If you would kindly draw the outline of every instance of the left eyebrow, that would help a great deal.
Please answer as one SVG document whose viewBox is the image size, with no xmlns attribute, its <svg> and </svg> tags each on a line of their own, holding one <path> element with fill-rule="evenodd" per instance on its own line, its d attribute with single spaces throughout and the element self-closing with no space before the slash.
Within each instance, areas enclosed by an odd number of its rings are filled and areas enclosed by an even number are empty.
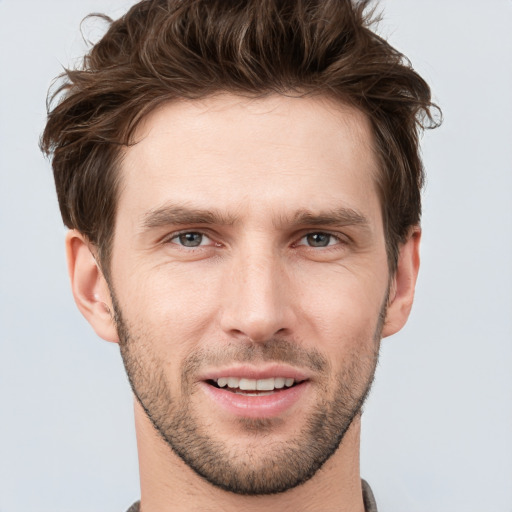
<svg viewBox="0 0 512 512">
<path fill-rule="evenodd" d="M 290 220 L 289 223 L 293 225 L 324 226 L 350 226 L 354 225 L 363 227 L 364 228 L 369 228 L 370 224 L 367 218 L 362 213 L 350 208 L 343 207 L 330 210 L 325 210 L 317 212 L 313 212 L 309 210 L 303 209 L 296 212 Z M 284 219 L 280 219 L 280 223 L 284 221 L 287 221 Z"/>
</svg>

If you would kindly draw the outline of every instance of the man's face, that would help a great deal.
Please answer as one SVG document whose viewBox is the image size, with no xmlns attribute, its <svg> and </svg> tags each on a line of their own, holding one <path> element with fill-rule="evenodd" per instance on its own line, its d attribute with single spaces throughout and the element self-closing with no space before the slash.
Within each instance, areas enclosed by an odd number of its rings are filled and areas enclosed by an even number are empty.
<svg viewBox="0 0 512 512">
<path fill-rule="evenodd" d="M 362 114 L 324 99 L 275 97 L 252 100 L 225 94 L 204 100 L 169 104 L 150 115 L 137 131 L 138 143 L 126 150 L 121 167 L 120 193 L 111 264 L 111 285 L 123 358 L 135 394 L 155 427 L 176 453 L 199 474 L 217 486 L 237 493 L 260 494 L 284 491 L 309 479 L 335 451 L 361 406 L 373 378 L 388 293 L 389 277 L 381 212 L 375 181 L 377 170 L 369 124 Z"/>
</svg>

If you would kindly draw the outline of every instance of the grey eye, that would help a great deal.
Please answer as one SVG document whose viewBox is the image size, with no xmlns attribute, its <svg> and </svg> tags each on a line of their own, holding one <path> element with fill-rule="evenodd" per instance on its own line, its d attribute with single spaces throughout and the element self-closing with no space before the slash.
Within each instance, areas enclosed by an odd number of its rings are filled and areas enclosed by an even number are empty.
<svg viewBox="0 0 512 512">
<path fill-rule="evenodd" d="M 186 247 L 196 247 L 200 246 L 203 240 L 203 236 L 201 233 L 193 232 L 182 233 L 182 234 L 178 235 L 178 239 L 180 244 Z"/>
<path fill-rule="evenodd" d="M 308 245 L 312 247 L 326 247 L 331 244 L 332 235 L 325 233 L 312 233 L 307 235 L 306 236 L 306 240 Z"/>
</svg>

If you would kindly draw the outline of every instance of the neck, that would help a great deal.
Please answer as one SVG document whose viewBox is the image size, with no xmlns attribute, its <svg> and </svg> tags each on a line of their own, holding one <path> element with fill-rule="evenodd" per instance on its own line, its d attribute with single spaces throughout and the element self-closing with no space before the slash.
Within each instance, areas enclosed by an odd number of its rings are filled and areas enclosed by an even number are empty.
<svg viewBox="0 0 512 512">
<path fill-rule="evenodd" d="M 347 431 L 339 448 L 313 477 L 305 483 L 283 493 L 259 496 L 246 496 L 227 492 L 212 485 L 199 476 L 178 457 L 158 434 L 137 401 L 135 401 L 135 414 L 141 485 L 141 512 L 179 512 L 223 510 L 225 512 L 256 512 L 272 510 L 279 510 L 285 512 L 310 512 L 320 510 L 338 512 L 363 512 L 364 508 L 359 471 L 360 416 L 356 417 Z"/>
</svg>

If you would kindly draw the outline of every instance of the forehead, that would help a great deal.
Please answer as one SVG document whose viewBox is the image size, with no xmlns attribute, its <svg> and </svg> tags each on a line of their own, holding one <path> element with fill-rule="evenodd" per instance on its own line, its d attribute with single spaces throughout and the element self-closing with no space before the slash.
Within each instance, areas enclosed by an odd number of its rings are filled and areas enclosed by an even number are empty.
<svg viewBox="0 0 512 512">
<path fill-rule="evenodd" d="M 322 209 L 328 201 L 333 207 L 342 206 L 356 209 L 361 201 L 367 208 L 378 203 L 376 183 L 377 165 L 373 149 L 373 136 L 369 120 L 358 110 L 322 97 L 299 98 L 276 95 L 255 99 L 225 94 L 204 99 L 171 102 L 157 109 L 142 122 L 135 133 L 135 144 L 124 151 L 121 168 L 121 182 L 118 213 L 126 210 L 143 212 L 169 202 L 186 203 L 191 207 L 214 208 L 222 207 L 268 214 L 288 214 L 290 210 Z"/>
</svg>

